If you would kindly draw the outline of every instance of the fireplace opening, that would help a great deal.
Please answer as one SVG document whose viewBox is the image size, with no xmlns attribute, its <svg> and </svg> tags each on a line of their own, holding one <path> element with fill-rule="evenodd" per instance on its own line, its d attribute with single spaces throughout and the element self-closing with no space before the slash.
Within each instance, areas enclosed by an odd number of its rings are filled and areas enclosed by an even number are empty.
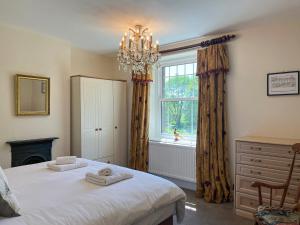
<svg viewBox="0 0 300 225">
<path fill-rule="evenodd" d="M 25 161 L 21 164 L 24 165 L 28 165 L 38 163 L 45 162 L 46 160 L 46 159 L 40 156 L 32 156 L 28 158 L 24 160 Z"/>
</svg>

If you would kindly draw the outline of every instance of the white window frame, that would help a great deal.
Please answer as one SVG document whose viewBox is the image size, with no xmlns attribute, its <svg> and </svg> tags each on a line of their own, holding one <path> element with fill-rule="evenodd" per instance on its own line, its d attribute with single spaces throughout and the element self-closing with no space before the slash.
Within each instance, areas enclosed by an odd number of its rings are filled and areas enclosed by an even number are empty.
<svg viewBox="0 0 300 225">
<path fill-rule="evenodd" d="M 156 68 L 154 68 L 154 86 L 152 94 L 153 98 L 153 102 L 152 109 L 151 118 L 153 118 L 152 122 L 152 126 L 149 128 L 153 131 L 149 133 L 152 140 L 160 141 L 164 140 L 168 142 L 174 140 L 174 136 L 162 136 L 161 131 L 162 110 L 161 106 L 163 101 L 181 101 L 181 100 L 185 101 L 189 100 L 191 101 L 199 99 L 192 97 L 188 98 L 184 98 L 164 99 L 162 96 L 162 78 L 163 80 L 162 71 L 163 67 L 173 66 L 185 64 L 196 63 L 197 59 L 196 50 L 195 51 L 183 52 L 185 53 L 171 55 L 161 58 Z M 195 142 L 194 138 L 186 136 L 185 135 L 185 139 L 189 142 Z"/>
</svg>

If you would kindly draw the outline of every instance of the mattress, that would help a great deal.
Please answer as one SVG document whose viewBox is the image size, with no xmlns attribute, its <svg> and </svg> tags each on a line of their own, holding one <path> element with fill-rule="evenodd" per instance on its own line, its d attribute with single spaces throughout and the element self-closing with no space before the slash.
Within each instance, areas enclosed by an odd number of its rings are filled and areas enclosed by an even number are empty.
<svg viewBox="0 0 300 225">
<path fill-rule="evenodd" d="M 12 168 L 4 170 L 9 182 L 10 187 L 15 194 L 21 206 L 21 216 L 13 218 L 0 219 L 0 225 L 133 225 L 153 225 L 159 223 L 173 214 L 177 215 L 177 219 L 180 223 L 184 217 L 185 205 L 185 194 L 181 189 L 171 182 L 156 176 L 138 171 L 122 167 L 122 169 L 133 174 L 133 178 L 108 186 L 99 186 L 86 182 L 85 175 L 88 172 L 95 172 L 108 165 L 104 163 L 87 160 L 88 167 L 62 172 L 55 172 L 46 168 L 46 163 L 42 163 L 19 167 Z M 114 168 L 119 166 L 109 165 Z"/>
</svg>

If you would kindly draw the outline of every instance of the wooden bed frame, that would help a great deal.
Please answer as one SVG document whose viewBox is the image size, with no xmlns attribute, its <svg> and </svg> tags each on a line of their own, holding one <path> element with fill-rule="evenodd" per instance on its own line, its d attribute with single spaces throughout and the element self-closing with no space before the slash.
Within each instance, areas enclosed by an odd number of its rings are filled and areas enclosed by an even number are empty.
<svg viewBox="0 0 300 225">
<path fill-rule="evenodd" d="M 173 215 L 171 216 L 165 220 L 161 223 L 158 225 L 173 225 Z"/>
</svg>

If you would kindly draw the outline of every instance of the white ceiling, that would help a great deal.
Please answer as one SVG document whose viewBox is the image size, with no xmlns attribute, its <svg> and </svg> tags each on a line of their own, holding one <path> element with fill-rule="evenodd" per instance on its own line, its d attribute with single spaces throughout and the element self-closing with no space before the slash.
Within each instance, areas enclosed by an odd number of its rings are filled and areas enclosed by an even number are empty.
<svg viewBox="0 0 300 225">
<path fill-rule="evenodd" d="M 158 38 L 161 44 L 165 44 L 182 40 L 193 38 L 220 31 L 229 31 L 238 25 L 253 21 L 266 16 L 279 13 L 296 7 L 300 7 L 300 0 L 0 0 L 0 23 L 9 24 L 22 27 L 68 40 L 75 46 L 101 53 L 109 53 L 115 51 L 118 47 L 119 40 L 128 27 L 137 24 L 141 24 L 149 27 L 153 33 L 155 38 Z"/>
</svg>

